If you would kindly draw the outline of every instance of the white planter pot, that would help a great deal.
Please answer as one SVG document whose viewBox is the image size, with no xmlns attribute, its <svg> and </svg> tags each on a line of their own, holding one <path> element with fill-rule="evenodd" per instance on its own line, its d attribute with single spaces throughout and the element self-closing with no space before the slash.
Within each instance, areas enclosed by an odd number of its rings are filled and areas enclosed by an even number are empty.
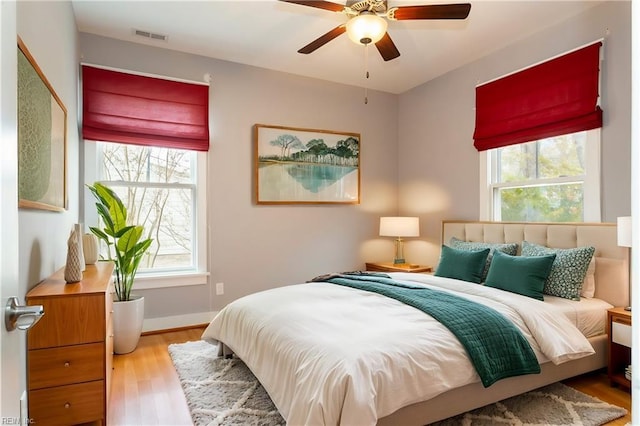
<svg viewBox="0 0 640 426">
<path fill-rule="evenodd" d="M 132 352 L 136 348 L 141 334 L 144 315 L 144 297 L 132 296 L 131 301 L 114 301 L 113 306 L 114 347 L 115 354 L 124 354 Z"/>
</svg>

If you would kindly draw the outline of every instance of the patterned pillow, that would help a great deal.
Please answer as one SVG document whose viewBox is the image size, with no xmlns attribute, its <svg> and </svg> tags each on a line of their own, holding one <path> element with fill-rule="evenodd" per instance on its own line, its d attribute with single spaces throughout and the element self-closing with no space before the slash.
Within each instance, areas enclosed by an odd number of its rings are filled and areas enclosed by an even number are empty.
<svg viewBox="0 0 640 426">
<path fill-rule="evenodd" d="M 566 249 L 559 249 L 551 248 L 524 241 L 522 242 L 522 256 L 541 256 L 555 253 L 556 257 L 549 275 L 545 283 L 544 290 L 545 294 L 556 296 L 572 300 L 580 300 L 581 291 L 584 279 L 591 260 L 595 252 L 595 248 L 590 246 Z"/>
<path fill-rule="evenodd" d="M 518 243 L 495 243 L 473 242 L 464 241 L 452 236 L 448 245 L 459 250 L 472 251 L 476 251 L 488 248 L 490 249 L 482 275 L 481 282 L 485 282 L 493 256 L 494 249 L 513 256 L 517 255 Z"/>
</svg>

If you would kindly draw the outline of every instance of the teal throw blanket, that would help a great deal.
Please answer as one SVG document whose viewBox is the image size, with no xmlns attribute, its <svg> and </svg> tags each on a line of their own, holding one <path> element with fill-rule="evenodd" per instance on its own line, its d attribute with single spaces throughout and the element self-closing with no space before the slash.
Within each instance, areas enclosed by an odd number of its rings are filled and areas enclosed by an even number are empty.
<svg viewBox="0 0 640 426">
<path fill-rule="evenodd" d="M 395 281 L 383 274 L 357 273 L 359 274 L 332 274 L 318 277 L 311 281 L 322 281 L 377 293 L 395 299 L 420 310 L 433 317 L 445 326 L 455 335 L 466 350 L 485 388 L 502 379 L 513 376 L 540 373 L 540 366 L 530 345 L 519 329 L 500 313 L 491 308 L 453 294 L 428 288 L 411 286 Z"/>
</svg>

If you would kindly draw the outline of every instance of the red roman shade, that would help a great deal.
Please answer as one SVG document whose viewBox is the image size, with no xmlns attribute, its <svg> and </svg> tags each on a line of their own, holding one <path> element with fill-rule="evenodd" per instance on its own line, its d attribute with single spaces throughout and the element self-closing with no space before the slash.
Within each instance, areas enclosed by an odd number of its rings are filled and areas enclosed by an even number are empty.
<svg viewBox="0 0 640 426">
<path fill-rule="evenodd" d="M 602 111 L 597 104 L 598 96 L 600 52 L 601 41 L 591 45 L 480 86 L 476 87 L 476 126 L 474 136 L 474 146 L 480 151 L 521 143 L 554 136 L 602 127 Z"/>
<path fill-rule="evenodd" d="M 83 94 L 83 139 L 203 151 L 209 150 L 208 103 L 209 86 L 136 75 L 87 66 L 82 66 Z"/>
</svg>

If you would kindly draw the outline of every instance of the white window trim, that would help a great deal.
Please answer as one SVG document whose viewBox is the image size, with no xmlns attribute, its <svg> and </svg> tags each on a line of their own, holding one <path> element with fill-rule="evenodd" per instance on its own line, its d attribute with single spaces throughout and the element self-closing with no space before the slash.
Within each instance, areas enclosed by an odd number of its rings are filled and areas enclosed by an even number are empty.
<svg viewBox="0 0 640 426">
<path fill-rule="evenodd" d="M 491 160 L 492 156 L 488 155 L 486 150 L 479 152 L 479 221 L 492 221 L 492 213 L 493 209 L 491 204 L 492 196 L 489 185 L 492 180 L 490 174 L 489 176 L 490 171 L 495 170 L 495 167 L 491 167 L 488 161 Z"/>
<path fill-rule="evenodd" d="M 585 156 L 587 173 L 584 182 L 584 222 L 601 222 L 601 187 L 600 183 L 601 169 L 601 128 L 586 131 L 587 136 Z M 493 189 L 497 186 L 491 184 L 495 179 L 496 170 L 496 155 L 489 155 L 489 151 L 479 151 L 479 217 L 481 221 L 494 221 L 494 212 L 497 207 L 493 198 Z M 562 178 L 548 180 L 547 182 L 562 181 Z M 511 183 L 502 186 L 518 186 L 517 183 Z"/>
<path fill-rule="evenodd" d="M 208 283 L 208 278 L 210 274 L 207 272 L 193 272 L 191 273 L 163 273 L 159 274 L 153 273 L 149 273 L 137 275 L 135 281 L 134 290 L 145 290 L 162 288 L 183 287 L 200 285 L 204 285 Z"/>
<path fill-rule="evenodd" d="M 142 290 L 200 285 L 207 284 L 209 275 L 207 257 L 208 248 L 207 215 L 207 185 L 208 167 L 207 152 L 196 152 L 196 171 L 197 175 L 196 196 L 195 232 L 198 236 L 194 254 L 195 264 L 195 269 L 162 272 L 156 271 L 136 274 L 135 290 Z M 98 180 L 97 171 L 99 167 L 97 144 L 92 141 L 83 141 L 84 155 L 84 183 L 92 183 Z M 85 224 L 98 224 L 98 216 L 93 197 L 88 197 L 83 185 L 82 192 L 84 210 L 81 214 Z M 87 225 L 85 232 L 90 232 Z"/>
<path fill-rule="evenodd" d="M 601 222 L 601 131 L 601 127 L 587 132 L 587 144 L 591 148 L 586 150 L 586 164 L 588 172 L 585 182 L 584 205 L 585 203 L 584 222 Z"/>
</svg>

